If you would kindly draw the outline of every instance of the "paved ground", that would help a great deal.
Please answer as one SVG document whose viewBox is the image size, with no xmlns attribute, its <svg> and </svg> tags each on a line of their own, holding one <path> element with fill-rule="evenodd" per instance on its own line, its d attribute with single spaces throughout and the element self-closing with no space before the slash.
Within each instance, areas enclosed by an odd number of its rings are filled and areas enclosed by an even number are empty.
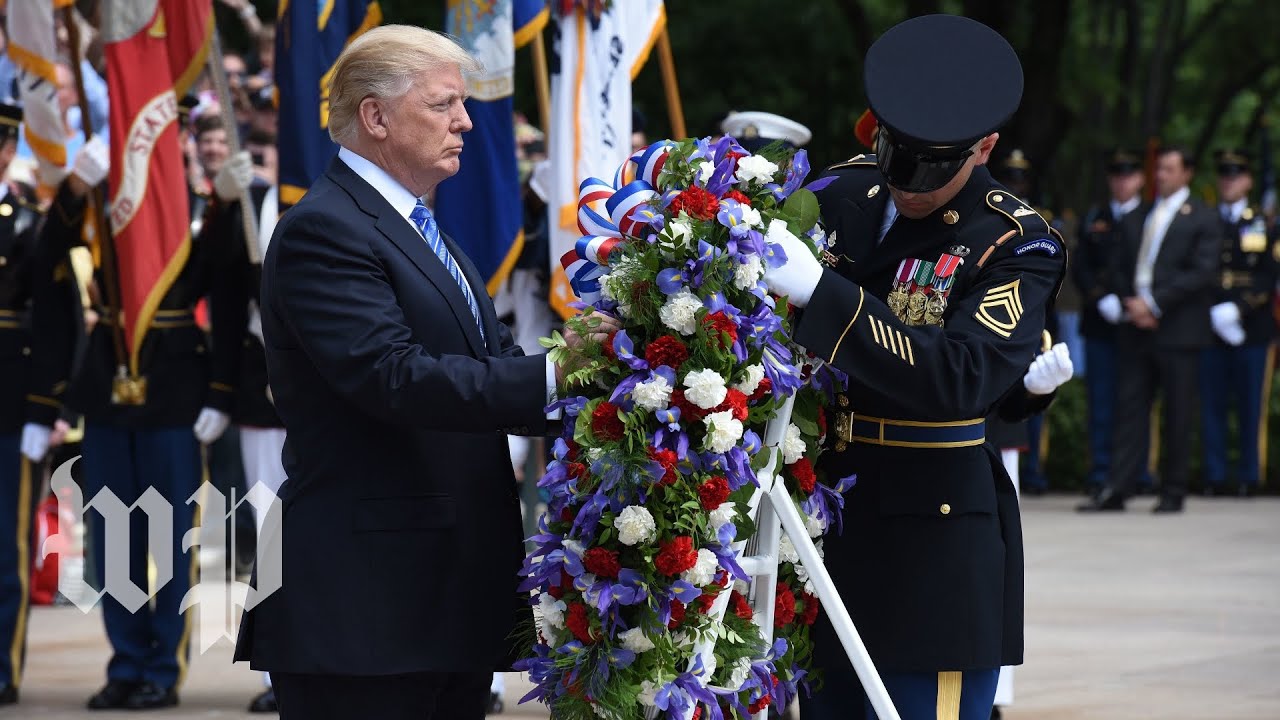
<svg viewBox="0 0 1280 720">
<path fill-rule="evenodd" d="M 1124 516 L 1084 517 L 1071 513 L 1074 497 L 1028 500 L 1024 522 L 1028 548 L 1028 663 L 1016 672 L 1016 704 L 1004 714 L 1012 720 L 1277 720 L 1280 711 L 1280 499 L 1192 501 L 1183 517 L 1152 517 L 1145 500 Z M 21 705 L 0 712 L 1 717 L 60 720 L 102 717 L 82 710 L 84 699 L 100 684 L 107 654 L 97 614 L 85 616 L 73 608 L 37 608 L 31 623 L 31 657 Z M 260 679 L 245 667 L 230 665 L 230 645 L 225 643 L 194 659 L 180 710 L 145 715 L 154 719 L 249 718 L 242 708 L 260 687 Z M 525 685 L 513 674 L 508 689 L 508 717 L 547 717 L 540 708 L 514 706 Z"/>
</svg>

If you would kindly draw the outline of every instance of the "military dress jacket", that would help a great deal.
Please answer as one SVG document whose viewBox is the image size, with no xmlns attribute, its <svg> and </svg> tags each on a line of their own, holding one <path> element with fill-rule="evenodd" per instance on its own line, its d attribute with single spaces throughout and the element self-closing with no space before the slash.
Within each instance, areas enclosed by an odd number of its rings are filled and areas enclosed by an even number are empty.
<svg viewBox="0 0 1280 720">
<path fill-rule="evenodd" d="M 1223 235 L 1219 289 L 1215 293 L 1215 302 L 1234 302 L 1239 308 L 1246 345 L 1264 345 L 1270 343 L 1276 335 L 1276 323 L 1272 310 L 1272 304 L 1280 274 L 1280 241 L 1274 227 L 1269 238 L 1264 215 L 1256 209 L 1247 207 L 1239 219 L 1233 222 L 1223 219 Z"/>
<path fill-rule="evenodd" d="M 912 673 L 990 668 L 1022 662 L 1023 587 L 1022 544 L 1017 497 L 997 453 L 986 440 L 983 419 L 995 410 L 1010 417 L 1024 416 L 1048 399 L 1029 399 L 1020 381 L 1041 346 L 1047 305 L 1056 294 L 1065 273 L 1065 245 L 1042 218 L 978 167 L 953 200 L 921 220 L 898 217 L 881 243 L 876 243 L 890 192 L 870 155 L 828 169 L 837 179 L 818 193 L 825 229 L 834 236 L 821 280 L 797 322 L 796 341 L 849 375 L 849 387 L 833 409 L 833 448 L 821 460 L 829 477 L 858 476 L 846 497 L 843 534 L 827 537 L 826 563 L 878 668 Z M 839 662 L 840 644 L 832 639 L 817 644 L 820 662 Z"/>
</svg>

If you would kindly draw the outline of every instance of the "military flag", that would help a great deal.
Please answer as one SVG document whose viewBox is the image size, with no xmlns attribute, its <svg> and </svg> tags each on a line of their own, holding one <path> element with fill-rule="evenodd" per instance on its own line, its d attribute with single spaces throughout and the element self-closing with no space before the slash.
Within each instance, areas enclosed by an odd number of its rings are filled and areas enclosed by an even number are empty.
<svg viewBox="0 0 1280 720">
<path fill-rule="evenodd" d="M 26 141 L 34 153 L 37 163 L 37 177 L 42 185 L 51 186 L 58 182 L 67 163 L 65 142 L 66 132 L 57 98 L 58 83 L 55 70 L 58 60 L 54 16 L 55 10 L 70 5 L 73 0 L 30 0 L 26 2 L 8 3 L 7 10 L 8 55 L 15 65 L 19 98 L 24 108 L 23 129 Z"/>
</svg>

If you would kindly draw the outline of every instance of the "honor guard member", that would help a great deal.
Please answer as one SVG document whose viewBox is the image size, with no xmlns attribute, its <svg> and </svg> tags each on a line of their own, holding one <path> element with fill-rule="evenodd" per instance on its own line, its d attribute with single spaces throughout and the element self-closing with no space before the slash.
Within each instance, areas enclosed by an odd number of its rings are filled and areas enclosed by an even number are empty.
<svg viewBox="0 0 1280 720">
<path fill-rule="evenodd" d="M 40 217 L 33 188 L 12 181 L 0 183 L 0 375 L 0 519 L 0 632 L 0 706 L 17 702 L 25 658 L 32 558 L 32 517 L 36 505 L 43 497 L 41 463 L 48 451 L 52 426 L 57 418 L 70 364 L 57 365 L 46 360 L 52 356 L 70 355 L 75 319 L 74 280 L 66 260 L 46 251 L 36 240 Z M 4 176 L 15 154 L 22 108 L 0 104 L 0 177 Z"/>
<path fill-rule="evenodd" d="M 1275 322 L 1271 310 L 1278 278 L 1280 245 L 1270 242 L 1263 213 L 1247 203 L 1253 183 L 1248 152 L 1232 148 L 1215 152 L 1219 211 L 1224 225 L 1220 281 L 1216 303 L 1209 312 L 1217 341 L 1203 352 L 1201 366 L 1202 427 L 1205 495 L 1223 494 L 1228 474 L 1228 413 L 1234 410 L 1239 431 L 1239 461 L 1235 476 L 1238 495 L 1249 496 L 1256 490 L 1263 476 L 1267 426 L 1265 411 L 1270 393 L 1271 370 L 1274 357 Z"/>
<path fill-rule="evenodd" d="M 827 171 L 835 180 L 818 193 L 825 227 L 832 237 L 822 265 L 798 239 L 782 239 L 788 262 L 764 275 L 769 288 L 799 307 L 795 340 L 848 375 L 850 389 L 836 399 L 833 450 L 822 457 L 828 477 L 858 476 L 846 498 L 844 532 L 826 539 L 826 564 L 903 719 L 988 720 L 1000 666 L 1023 662 L 1023 596 L 1022 544 L 1016 493 L 986 435 L 984 418 L 1004 400 L 1029 397 L 1021 382 L 1041 345 L 1046 307 L 1060 286 L 1066 260 L 1063 243 L 1036 212 L 992 179 L 984 165 L 1021 97 L 1024 76 L 1013 48 L 993 30 L 968 18 L 931 14 L 890 28 L 869 50 L 864 66 L 867 100 L 878 122 L 875 156 L 858 156 Z M 826 672 L 825 689 L 803 704 L 807 720 L 849 720 L 860 705 L 873 717 L 854 689 L 860 685 L 829 623 L 823 620 L 815 641 L 815 663 Z"/>
<path fill-rule="evenodd" d="M 779 142 L 783 147 L 798 148 L 808 143 L 812 136 L 811 131 L 805 126 L 791 119 L 772 113 L 757 111 L 734 112 L 729 113 L 721 123 L 721 132 L 737 139 L 744 149 L 753 153 L 774 142 Z"/>
<path fill-rule="evenodd" d="M 1140 207 L 1144 180 L 1142 158 L 1136 151 L 1116 149 L 1107 154 L 1106 165 L 1108 199 L 1106 203 L 1092 206 L 1080 226 L 1078 246 L 1070 264 L 1071 278 L 1082 298 L 1081 333 L 1084 337 L 1089 437 L 1089 467 L 1085 482 L 1085 493 L 1095 496 L 1105 486 L 1111 463 L 1118 362 L 1115 326 L 1102 317 L 1098 309 L 1098 302 L 1109 293 L 1109 270 L 1118 240 L 1117 229 L 1124 216 Z M 1139 482 L 1141 487 L 1150 488 L 1153 481 L 1148 471 Z"/>
<path fill-rule="evenodd" d="M 91 498 L 106 488 L 128 507 L 153 488 L 172 506 L 172 578 L 134 613 L 110 593 L 101 600 L 105 630 L 112 648 L 105 686 L 88 700 L 89 709 L 149 709 L 175 705 L 188 663 L 192 616 L 178 608 L 195 579 L 197 551 L 183 549 L 183 538 L 194 525 L 196 504 L 187 502 L 200 486 L 204 472 L 202 445 L 209 445 L 227 428 L 234 390 L 230 383 L 239 356 L 227 338 L 235 330 L 214 313 L 211 338 L 195 323 L 194 306 L 221 279 L 213 271 L 224 250 L 217 238 L 188 238 L 189 252 L 163 295 L 143 338 L 135 374 L 122 350 L 121 311 L 115 306 L 120 278 L 127 277 L 128 267 L 109 277 L 102 264 L 95 270 L 99 320 L 88 337 L 84 357 L 67 393 L 66 406 L 84 415 L 83 461 L 84 497 Z M 42 239 L 64 254 L 82 238 L 89 192 L 107 176 L 107 147 L 95 136 L 77 153 L 74 172 L 61 184 L 49 211 Z M 136 588 L 148 588 L 148 549 L 145 528 L 134 521 L 128 539 L 129 574 Z M 101 515 L 89 515 L 91 553 L 98 579 L 105 577 L 105 528 Z M 114 260 L 111 243 L 104 243 L 99 256 Z"/>
</svg>

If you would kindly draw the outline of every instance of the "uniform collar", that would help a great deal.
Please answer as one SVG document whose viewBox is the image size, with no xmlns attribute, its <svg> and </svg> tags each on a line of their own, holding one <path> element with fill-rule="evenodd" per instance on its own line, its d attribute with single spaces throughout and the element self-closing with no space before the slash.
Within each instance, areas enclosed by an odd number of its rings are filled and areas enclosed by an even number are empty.
<svg viewBox="0 0 1280 720">
<path fill-rule="evenodd" d="M 1141 195 L 1136 195 L 1127 201 L 1122 202 L 1112 199 L 1109 204 L 1112 215 L 1114 219 L 1119 220 L 1129 213 L 1138 208 L 1141 203 Z"/>
<path fill-rule="evenodd" d="M 1224 218 L 1233 223 L 1238 223 L 1241 219 L 1247 207 L 1247 198 L 1243 198 L 1231 204 L 1220 204 L 1219 209 Z"/>
</svg>

